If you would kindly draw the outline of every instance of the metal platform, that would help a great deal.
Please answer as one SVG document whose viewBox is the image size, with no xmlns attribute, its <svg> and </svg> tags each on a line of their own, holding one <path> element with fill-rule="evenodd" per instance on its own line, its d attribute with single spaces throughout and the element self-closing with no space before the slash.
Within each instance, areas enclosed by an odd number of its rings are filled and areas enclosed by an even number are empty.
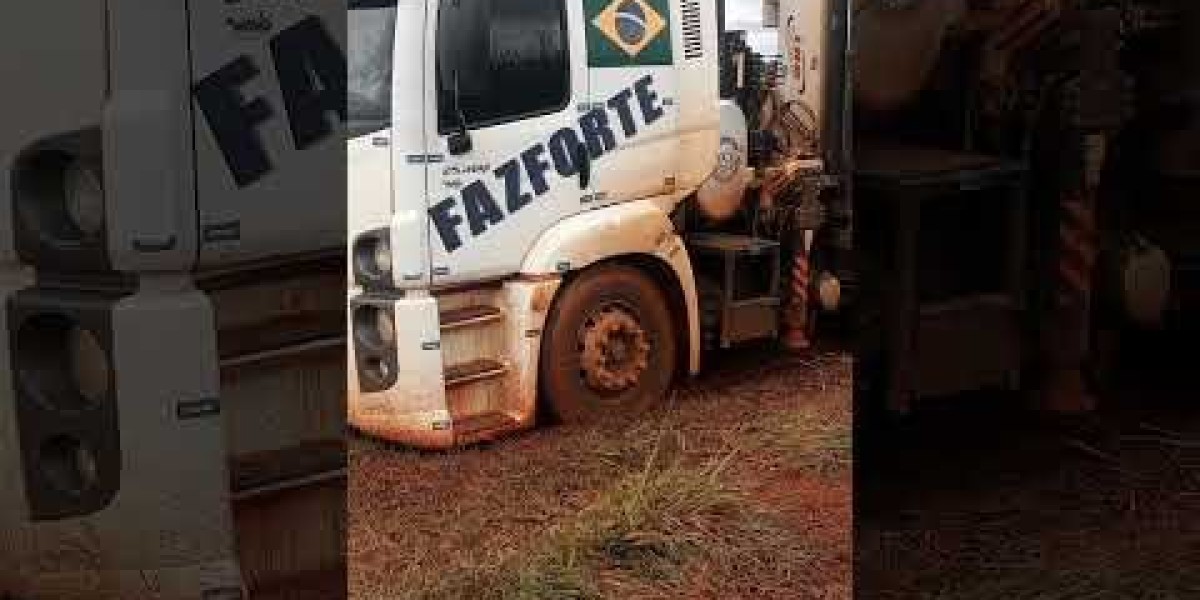
<svg viewBox="0 0 1200 600">
<path fill-rule="evenodd" d="M 717 342 L 723 349 L 745 341 L 777 337 L 779 332 L 781 248 L 779 244 L 772 240 L 747 236 L 705 233 L 692 235 L 688 240 L 690 250 L 696 259 L 714 261 L 720 270 L 719 286 L 721 294 L 719 304 L 715 309 L 719 317 Z M 746 290 L 739 282 L 756 269 L 765 271 L 766 288 L 761 290 Z"/>
<path fill-rule="evenodd" d="M 887 231 L 892 244 L 876 249 L 887 266 L 881 270 L 884 356 L 887 400 L 892 411 L 907 412 L 913 400 L 925 396 L 938 396 L 994 386 L 1019 386 L 1025 346 L 1024 314 L 1027 294 L 1026 251 L 1026 169 L 1021 164 L 1001 158 L 925 147 L 890 144 L 861 144 L 857 155 L 856 178 L 858 211 L 872 213 Z M 975 202 L 964 210 L 996 212 L 1002 229 L 1002 273 L 990 273 L 999 283 L 995 289 L 960 292 L 934 300 L 924 297 L 919 273 L 931 258 L 921 252 L 923 237 L 946 235 L 943 230 L 923 231 L 932 210 Z"/>
</svg>

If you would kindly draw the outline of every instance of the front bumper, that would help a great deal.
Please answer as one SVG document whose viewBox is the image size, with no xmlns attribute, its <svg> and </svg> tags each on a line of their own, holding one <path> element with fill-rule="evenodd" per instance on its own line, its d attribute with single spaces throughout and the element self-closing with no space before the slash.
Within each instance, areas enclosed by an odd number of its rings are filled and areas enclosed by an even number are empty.
<svg viewBox="0 0 1200 600">
<path fill-rule="evenodd" d="M 348 382 L 348 422 L 366 434 L 403 444 L 426 449 L 444 449 L 493 439 L 532 427 L 535 423 L 541 338 L 548 311 L 562 281 L 557 277 L 515 278 L 502 284 L 438 295 L 423 291 L 399 294 L 363 293 L 352 295 L 348 303 L 347 325 L 350 332 Z M 381 349 L 378 335 L 361 335 L 355 328 L 355 312 L 363 308 L 392 316 L 394 325 L 389 348 Z M 388 379 L 370 376 L 371 368 L 387 362 Z M 477 319 L 462 315 L 481 308 L 487 318 Z"/>
<path fill-rule="evenodd" d="M 438 301 L 433 296 L 409 294 L 399 297 L 366 293 L 350 298 L 347 321 L 351 339 L 348 345 L 348 381 L 347 416 L 349 424 L 364 433 L 398 443 L 425 448 L 448 448 L 454 445 L 454 436 L 446 393 L 440 344 Z M 353 337 L 354 311 L 366 304 L 391 313 L 395 326 L 394 347 L 390 350 L 395 370 L 394 379 L 386 389 L 381 391 L 363 391 L 365 386 L 359 368 L 363 348 Z"/>
</svg>

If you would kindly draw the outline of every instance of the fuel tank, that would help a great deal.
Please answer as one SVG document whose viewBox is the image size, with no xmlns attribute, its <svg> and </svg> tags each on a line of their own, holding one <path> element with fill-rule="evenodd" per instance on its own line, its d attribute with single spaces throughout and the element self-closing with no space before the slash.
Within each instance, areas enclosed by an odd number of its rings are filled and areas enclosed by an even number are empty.
<svg viewBox="0 0 1200 600">
<path fill-rule="evenodd" d="M 746 116 L 737 103 L 731 100 L 723 100 L 720 109 L 720 142 L 717 168 L 697 192 L 697 206 L 704 217 L 712 222 L 722 222 L 734 216 L 742 203 L 753 176 L 748 163 L 748 124 Z"/>
</svg>

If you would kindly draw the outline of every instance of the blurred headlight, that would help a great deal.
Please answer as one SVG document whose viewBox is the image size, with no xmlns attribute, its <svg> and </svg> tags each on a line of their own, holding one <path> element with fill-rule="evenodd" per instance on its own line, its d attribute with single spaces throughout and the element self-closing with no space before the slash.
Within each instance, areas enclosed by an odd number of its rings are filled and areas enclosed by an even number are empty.
<svg viewBox="0 0 1200 600">
<path fill-rule="evenodd" d="M 375 306 L 361 306 L 356 309 L 354 319 L 355 337 L 359 344 L 373 350 L 390 350 L 394 344 L 396 335 L 394 318 L 391 312 Z"/>
<path fill-rule="evenodd" d="M 390 287 L 392 267 L 392 254 L 387 230 L 383 229 L 364 234 L 357 239 L 354 246 L 354 263 L 356 280 L 359 284 L 370 287 Z"/>
<path fill-rule="evenodd" d="M 18 379 L 26 391 L 46 405 L 62 411 L 71 412 L 89 411 L 109 397 L 112 378 L 111 363 L 107 352 L 97 337 L 65 315 L 43 314 L 30 319 L 21 325 L 18 334 L 18 355 L 16 363 Z"/>
<path fill-rule="evenodd" d="M 100 236 L 103 231 L 105 217 L 104 194 L 102 180 L 99 169 L 88 162 L 81 160 L 74 160 L 64 171 L 63 178 L 65 209 L 68 217 L 83 239 L 94 239 Z"/>
<path fill-rule="evenodd" d="M 95 455 L 88 445 L 75 437 L 62 435 L 51 438 L 41 445 L 39 459 L 42 475 L 49 484 L 61 492 L 75 496 L 81 495 L 94 487 L 98 479 L 98 468 Z"/>
<path fill-rule="evenodd" d="M 90 403 L 99 403 L 108 395 L 110 382 L 110 364 L 107 354 L 97 339 L 91 332 L 75 327 L 69 334 L 68 351 L 69 369 L 75 386 L 81 396 Z"/>
<path fill-rule="evenodd" d="M 377 388 L 382 389 L 386 387 L 386 384 L 393 376 L 389 362 L 385 359 L 373 358 L 366 361 L 363 367 L 363 374 L 371 380 L 377 383 Z"/>
</svg>

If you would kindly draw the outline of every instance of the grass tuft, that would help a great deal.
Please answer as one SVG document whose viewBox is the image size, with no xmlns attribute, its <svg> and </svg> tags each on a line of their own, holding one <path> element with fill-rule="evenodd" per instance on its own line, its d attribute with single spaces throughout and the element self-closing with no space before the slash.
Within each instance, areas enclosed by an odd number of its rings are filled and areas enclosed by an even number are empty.
<svg viewBox="0 0 1200 600">
<path fill-rule="evenodd" d="M 758 437 L 760 445 L 779 456 L 784 466 L 789 468 L 813 471 L 825 475 L 840 473 L 853 464 L 853 434 L 850 419 L 843 415 L 815 409 L 802 408 L 782 415 L 774 415 L 764 424 Z"/>
<path fill-rule="evenodd" d="M 693 467 L 676 458 L 663 467 L 658 465 L 662 460 L 661 444 L 657 444 L 641 470 L 625 476 L 584 510 L 551 535 L 538 553 L 515 556 L 497 565 L 458 574 L 439 589 L 429 591 L 426 597 L 492 600 L 583 600 L 603 597 L 601 575 L 619 579 L 628 577 L 657 582 L 679 581 L 688 560 L 707 549 L 702 523 L 708 519 L 737 511 L 738 497 L 720 478 L 734 454 Z"/>
</svg>

